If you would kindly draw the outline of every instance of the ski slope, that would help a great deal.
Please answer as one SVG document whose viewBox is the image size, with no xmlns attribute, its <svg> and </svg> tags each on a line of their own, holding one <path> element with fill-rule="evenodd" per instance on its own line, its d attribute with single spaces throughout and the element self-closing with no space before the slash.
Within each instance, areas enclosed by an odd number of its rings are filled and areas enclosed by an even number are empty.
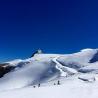
<svg viewBox="0 0 98 98">
<path fill-rule="evenodd" d="M 19 59 L 7 62 L 4 62 L 8 64 L 7 66 L 14 66 L 15 68 L 11 70 L 11 71 L 7 73 L 1 78 L 0 79 L 0 98 L 44 98 L 66 98 L 64 97 L 71 98 L 79 98 L 77 97 L 84 98 L 98 98 L 97 89 L 98 91 L 98 60 L 97 56 L 98 52 L 98 49 L 84 49 L 79 52 L 71 54 L 43 54 L 45 53 L 38 54 L 36 53 L 33 57 L 23 60 Z M 57 85 L 57 81 L 59 80 L 61 85 Z M 42 85 L 40 86 L 42 87 L 38 88 L 38 84 Z M 34 87 L 35 85 L 35 89 Z"/>
<path fill-rule="evenodd" d="M 46 86 L 40 86 L 42 87 L 38 88 L 39 87 L 33 88 L 33 86 L 28 87 L 20 89 L 9 90 L 7 91 L 0 92 L 0 98 L 98 98 L 98 82 L 94 82 L 90 83 L 81 81 L 83 80 L 75 79 L 71 79 L 64 81 L 66 83 L 59 85 L 51 85 L 50 87 L 48 83 Z"/>
</svg>

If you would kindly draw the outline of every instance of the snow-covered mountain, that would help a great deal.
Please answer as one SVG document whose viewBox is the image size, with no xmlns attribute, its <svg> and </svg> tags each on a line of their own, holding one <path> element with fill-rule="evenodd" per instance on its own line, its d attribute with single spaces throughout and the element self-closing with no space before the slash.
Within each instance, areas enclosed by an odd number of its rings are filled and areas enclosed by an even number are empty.
<svg viewBox="0 0 98 98">
<path fill-rule="evenodd" d="M 22 95 L 24 91 L 25 93 L 30 93 L 31 91 L 29 92 L 30 89 L 35 90 L 32 92 L 34 93 L 30 95 L 30 98 L 47 98 L 44 95 L 41 97 L 40 96 L 36 97 L 35 93 L 37 93 L 36 89 L 32 88 L 40 84 L 43 88 L 42 89 L 44 92 L 45 88 L 50 90 L 50 88 L 51 86 L 53 90 L 58 89 L 58 86 L 54 87 L 54 83 L 56 86 L 57 81 L 61 81 L 60 82 L 61 85 L 59 86 L 60 90 L 64 92 L 64 90 L 68 93 L 60 97 L 57 96 L 55 97 L 50 96 L 49 98 L 63 98 L 63 96 L 69 98 L 73 98 L 73 97 L 69 95 L 68 97 L 68 95 L 71 91 L 69 92 L 68 90 L 72 90 L 74 93 L 73 88 L 75 89 L 75 93 L 80 93 L 82 96 L 81 91 L 78 91 L 76 90 L 84 90 L 83 86 L 84 84 L 86 91 L 90 85 L 93 90 L 93 86 L 98 90 L 96 87 L 96 86 L 98 83 L 98 49 L 84 49 L 79 52 L 71 54 L 46 54 L 39 51 L 39 52 L 34 53 L 32 57 L 29 58 L 24 60 L 19 59 L 3 63 L 4 64 L 0 64 L 1 71 L 0 74 L 2 74 L 0 80 L 0 91 L 2 91 L 4 93 L 1 93 L 0 98 L 7 98 L 3 96 L 3 94 L 7 94 L 7 92 L 4 92 L 6 90 L 10 92 L 13 91 L 16 93 L 14 90 L 20 91 Z M 91 98 L 98 98 L 96 97 L 95 97 L 96 93 L 95 93 L 94 97 L 93 96 L 89 98 Z M 78 98 L 78 96 L 79 94 L 76 94 L 75 97 L 74 98 Z M 17 96 L 17 97 L 14 96 L 14 98 L 19 98 L 21 98 Z M 21 95 L 21 97 L 25 98 L 27 97 L 25 97 Z M 20 89 L 24 89 L 22 91 L 22 93 Z M 89 95 L 90 94 L 85 95 L 88 97 Z M 87 98 L 85 97 L 80 97 L 83 98 Z M 66 90 L 66 86 L 68 89 Z M 56 93 L 56 91 L 53 92 Z M 84 92 L 85 94 L 87 93 L 85 92 Z M 90 83 L 92 84 L 87 84 Z M 81 86 L 82 88 L 79 87 Z M 13 97 L 8 97 L 11 98 Z M 78 89 L 77 88 L 78 86 Z M 39 93 L 39 90 L 38 91 Z M 48 94 L 48 91 L 47 92 Z"/>
</svg>

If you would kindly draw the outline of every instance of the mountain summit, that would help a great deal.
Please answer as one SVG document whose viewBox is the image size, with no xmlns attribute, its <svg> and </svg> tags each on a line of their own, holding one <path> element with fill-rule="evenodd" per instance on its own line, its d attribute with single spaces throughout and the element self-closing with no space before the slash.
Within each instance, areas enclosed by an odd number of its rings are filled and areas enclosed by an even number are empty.
<svg viewBox="0 0 98 98">
<path fill-rule="evenodd" d="M 31 57 L 32 57 L 37 54 L 42 54 L 43 53 L 41 49 L 39 49 L 33 53 Z"/>
</svg>

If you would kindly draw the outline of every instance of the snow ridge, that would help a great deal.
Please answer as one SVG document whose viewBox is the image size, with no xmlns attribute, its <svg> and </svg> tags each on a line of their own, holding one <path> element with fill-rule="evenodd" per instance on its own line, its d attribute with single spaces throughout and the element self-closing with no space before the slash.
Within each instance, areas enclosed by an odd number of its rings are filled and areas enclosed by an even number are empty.
<svg viewBox="0 0 98 98">
<path fill-rule="evenodd" d="M 14 69 L 7 73 L 1 78 L 0 79 L 0 91 L 7 90 L 12 90 L 12 89 L 28 87 L 30 86 L 37 85 L 40 83 L 44 85 L 44 84 L 48 83 L 47 84 L 51 82 L 55 82 L 56 80 L 60 80 L 60 79 L 64 81 L 64 83 L 67 81 L 74 81 L 72 82 L 76 81 L 76 86 L 77 84 L 77 83 L 82 82 L 88 81 L 89 83 L 89 80 L 93 82 L 96 82 L 98 79 L 97 80 L 98 68 L 98 63 L 97 58 L 94 62 L 90 63 L 90 60 L 96 56 L 98 52 L 98 49 L 84 49 L 79 52 L 71 54 L 50 54 L 38 53 L 33 56 L 33 57 L 23 60 L 20 59 L 11 61 L 10 62 L 6 62 L 8 65 L 16 67 Z M 93 78 L 91 77 L 88 80 L 88 76 L 89 76 L 92 75 L 93 75 Z M 80 76 L 83 75 L 85 76 Z"/>
</svg>

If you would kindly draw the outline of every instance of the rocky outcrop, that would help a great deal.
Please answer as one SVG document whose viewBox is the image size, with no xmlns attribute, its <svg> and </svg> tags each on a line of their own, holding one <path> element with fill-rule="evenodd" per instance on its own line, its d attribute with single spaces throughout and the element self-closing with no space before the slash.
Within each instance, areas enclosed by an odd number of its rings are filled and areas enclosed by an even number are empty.
<svg viewBox="0 0 98 98">
<path fill-rule="evenodd" d="M 93 63 L 98 61 L 98 50 L 97 52 L 90 61 L 89 63 Z"/>
<path fill-rule="evenodd" d="M 4 63 L 6 64 L 0 64 L 0 78 L 4 76 L 5 74 L 9 72 L 15 68 L 14 66 L 9 66 L 11 65 Z"/>
</svg>

